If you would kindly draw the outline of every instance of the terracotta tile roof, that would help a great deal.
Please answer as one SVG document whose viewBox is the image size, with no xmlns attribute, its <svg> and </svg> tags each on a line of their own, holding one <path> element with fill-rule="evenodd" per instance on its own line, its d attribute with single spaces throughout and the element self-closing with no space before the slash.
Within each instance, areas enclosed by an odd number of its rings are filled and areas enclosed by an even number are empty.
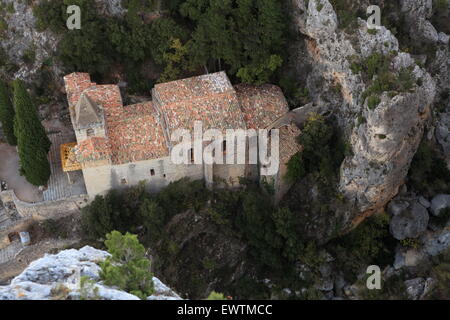
<svg viewBox="0 0 450 320">
<path fill-rule="evenodd" d="M 88 74 L 82 73 L 75 73 L 64 77 L 72 117 L 74 108 L 83 93 L 103 111 L 106 131 L 106 138 L 93 137 L 79 143 L 75 149 L 78 161 L 83 163 L 99 161 L 103 163 L 121 164 L 138 161 L 161 158 L 169 155 L 163 124 L 163 120 L 167 123 L 168 131 L 180 128 L 192 129 L 194 124 L 195 120 L 201 120 L 205 129 L 211 128 L 226 129 L 265 128 L 288 111 L 287 103 L 279 87 L 269 85 L 261 86 L 238 85 L 234 89 L 224 71 L 212 74 L 157 85 L 153 91 L 155 101 L 137 104 L 124 107 L 118 85 L 98 85 L 91 82 Z M 160 110 L 163 114 L 160 118 Z"/>
<path fill-rule="evenodd" d="M 107 130 L 112 152 L 112 160 L 113 164 L 118 164 L 153 159 L 161 158 L 169 155 L 169 150 L 165 140 L 163 130 L 159 120 L 154 111 L 152 101 L 123 107 L 121 116 L 114 118 L 107 118 Z"/>
<path fill-rule="evenodd" d="M 92 137 L 78 143 L 74 150 L 77 160 L 81 163 L 91 162 L 95 161 L 106 160 L 111 160 L 111 151 L 108 140 L 107 138 L 99 137 Z"/>
<path fill-rule="evenodd" d="M 84 90 L 83 94 L 87 95 L 92 101 L 103 108 L 106 120 L 113 118 L 121 117 L 122 113 L 123 104 L 119 87 L 116 85 L 95 85 L 94 85 Z"/>
<path fill-rule="evenodd" d="M 302 150 L 301 146 L 298 144 L 297 139 L 301 132 L 295 124 L 290 124 L 279 128 L 280 142 L 280 163 L 287 164 L 291 157 Z"/>
<path fill-rule="evenodd" d="M 234 92 L 229 92 L 221 94 L 217 94 L 194 99 L 187 101 L 176 102 L 164 105 L 162 109 L 167 118 L 169 130 L 181 128 L 191 130 L 196 120 L 202 121 L 204 130 L 211 128 L 218 129 L 228 129 L 237 128 L 245 129 L 246 127 L 239 105 L 237 98 Z"/>
<path fill-rule="evenodd" d="M 64 77 L 65 86 L 68 102 L 70 107 L 74 107 L 78 101 L 80 97 L 82 92 L 95 84 L 90 81 L 90 75 L 87 73 L 72 73 Z"/>
<path fill-rule="evenodd" d="M 175 102 L 190 101 L 194 99 L 202 98 L 226 92 L 234 91 L 233 87 L 224 71 L 216 73 L 204 75 L 155 85 L 155 89 L 160 99 L 162 105 L 173 103 Z"/>
<path fill-rule="evenodd" d="M 244 84 L 240 84 L 235 86 L 238 99 L 248 128 L 255 129 L 260 129 L 265 128 L 289 111 L 288 105 L 281 89 L 277 86 L 268 84 L 259 86 Z"/>
<path fill-rule="evenodd" d="M 217 129 L 246 128 L 243 117 L 235 91 L 228 78 L 224 72 L 217 73 L 155 85 L 155 99 L 166 116 L 169 131 L 180 128 L 187 129 L 192 129 L 196 120 L 202 121 L 204 129 L 214 128 Z"/>
</svg>

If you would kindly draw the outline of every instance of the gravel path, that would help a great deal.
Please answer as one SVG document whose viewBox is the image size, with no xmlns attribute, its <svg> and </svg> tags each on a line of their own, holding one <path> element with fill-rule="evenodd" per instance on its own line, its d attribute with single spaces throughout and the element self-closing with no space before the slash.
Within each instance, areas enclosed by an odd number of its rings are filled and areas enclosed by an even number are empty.
<svg viewBox="0 0 450 320">
<path fill-rule="evenodd" d="M 6 144 L 2 143 L 0 146 L 0 180 L 6 181 L 9 189 L 13 189 L 16 195 L 20 200 L 28 202 L 38 202 L 43 200 L 42 192 L 36 187 L 27 182 L 25 178 L 19 174 L 19 158 L 15 147 L 12 147 Z"/>
</svg>

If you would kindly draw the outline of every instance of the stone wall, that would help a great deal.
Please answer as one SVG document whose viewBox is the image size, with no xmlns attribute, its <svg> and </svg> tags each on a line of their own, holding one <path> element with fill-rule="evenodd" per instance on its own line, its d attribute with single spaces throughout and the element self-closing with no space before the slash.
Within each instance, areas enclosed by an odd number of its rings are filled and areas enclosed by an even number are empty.
<svg viewBox="0 0 450 320">
<path fill-rule="evenodd" d="M 79 210 L 88 203 L 88 199 L 87 195 L 83 195 L 56 201 L 51 201 L 35 203 L 29 203 L 19 200 L 16 196 L 13 190 L 8 190 L 0 193 L 0 200 L 4 203 L 13 202 L 20 217 L 23 218 L 45 219 L 59 217 L 73 213 Z"/>
<path fill-rule="evenodd" d="M 121 188 L 121 187 L 137 185 L 140 181 L 146 181 L 148 187 L 151 192 L 157 192 L 172 182 L 179 180 L 186 177 L 196 180 L 203 179 L 204 174 L 203 169 L 203 165 L 196 165 L 192 164 L 186 165 L 174 165 L 169 157 L 159 159 L 149 160 L 113 166 L 106 165 L 106 166 L 87 168 L 83 169 L 84 178 L 88 194 L 92 198 L 99 194 L 105 194 L 111 189 Z"/>
</svg>

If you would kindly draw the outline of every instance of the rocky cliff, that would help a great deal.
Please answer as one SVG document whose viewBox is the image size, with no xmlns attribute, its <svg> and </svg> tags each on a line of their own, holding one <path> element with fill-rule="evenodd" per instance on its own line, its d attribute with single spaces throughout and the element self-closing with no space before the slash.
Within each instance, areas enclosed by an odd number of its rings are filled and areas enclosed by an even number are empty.
<svg viewBox="0 0 450 320">
<path fill-rule="evenodd" d="M 305 80 L 317 110 L 323 113 L 324 109 L 336 117 L 339 125 L 347 137 L 352 150 L 352 155 L 345 158 L 340 170 L 339 190 L 351 204 L 343 221 L 343 225 L 356 225 L 369 215 L 380 210 L 398 193 L 399 187 L 404 184 L 411 162 L 425 131 L 429 129 L 433 118 L 433 104 L 440 99 L 440 94 L 449 90 L 448 78 L 448 36 L 442 32 L 438 33 L 429 21 L 431 1 L 401 1 L 398 13 L 405 17 L 414 40 L 430 43 L 436 47 L 435 55 L 430 56 L 426 65 L 419 60 L 428 58 L 414 55 L 402 51 L 399 41 L 387 27 L 381 26 L 373 30 L 369 30 L 366 21 L 355 16 L 355 23 L 349 27 L 340 26 L 340 20 L 333 4 L 338 2 L 325 0 L 315 1 L 293 1 L 295 27 L 305 45 L 300 47 L 300 56 L 305 56 L 311 69 Z M 404 70 L 410 70 L 416 82 L 407 90 L 380 90 L 376 107 L 370 105 L 370 99 L 367 95 L 377 77 L 368 78 L 360 72 L 354 70 L 354 61 L 360 61 L 366 67 L 368 60 L 375 54 L 390 56 L 389 69 L 392 75 L 400 77 Z M 435 118 L 437 130 L 436 138 L 448 152 L 448 112 Z M 365 13 L 366 1 L 351 2 Z M 339 95 L 329 94 L 331 88 L 337 88 Z M 381 15 L 388 15 L 386 7 Z M 448 105 L 448 99 L 441 102 Z"/>
<path fill-rule="evenodd" d="M 104 260 L 109 254 L 106 252 L 87 246 L 79 250 L 72 249 L 59 252 L 58 254 L 48 255 L 31 263 L 21 274 L 13 279 L 9 286 L 0 287 L 0 300 L 48 300 L 63 299 L 67 300 L 88 299 L 111 300 L 139 300 L 139 298 L 133 295 L 120 290 L 103 285 L 99 278 L 100 268 L 97 263 Z M 146 300 L 177 300 L 181 299 L 176 293 L 162 283 L 159 279 L 154 277 L 153 279 L 155 291 L 153 295 L 149 296 Z M 80 280 L 86 277 L 85 285 L 80 285 Z"/>
</svg>

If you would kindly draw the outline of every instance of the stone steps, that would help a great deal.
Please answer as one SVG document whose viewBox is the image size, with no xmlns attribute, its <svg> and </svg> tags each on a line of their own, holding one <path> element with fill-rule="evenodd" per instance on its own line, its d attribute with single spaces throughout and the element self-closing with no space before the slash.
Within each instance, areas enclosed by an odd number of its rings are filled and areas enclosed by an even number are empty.
<svg viewBox="0 0 450 320">
<path fill-rule="evenodd" d="M 52 143 L 52 145 L 49 153 L 49 157 L 51 168 L 51 175 L 48 184 L 48 189 L 43 192 L 44 201 L 52 201 L 64 198 L 70 196 L 70 191 L 66 184 L 62 183 L 67 178 L 62 170 L 60 158 L 60 145 L 64 143 L 62 135 L 59 133 L 48 136 Z"/>
<path fill-rule="evenodd" d="M 82 194 L 86 194 L 84 182 L 81 182 L 82 186 L 80 186 L 80 181 L 84 181 L 81 172 L 70 172 L 71 179 L 77 178 L 78 184 L 72 185 L 70 184 L 66 173 L 62 169 L 60 154 L 60 145 L 72 141 L 71 137 L 66 137 L 59 133 L 55 134 L 49 135 L 52 145 L 49 152 L 49 158 L 51 169 L 51 175 L 48 184 L 48 188 L 43 193 L 43 197 L 44 201 L 53 201 L 63 199 Z"/>
</svg>

